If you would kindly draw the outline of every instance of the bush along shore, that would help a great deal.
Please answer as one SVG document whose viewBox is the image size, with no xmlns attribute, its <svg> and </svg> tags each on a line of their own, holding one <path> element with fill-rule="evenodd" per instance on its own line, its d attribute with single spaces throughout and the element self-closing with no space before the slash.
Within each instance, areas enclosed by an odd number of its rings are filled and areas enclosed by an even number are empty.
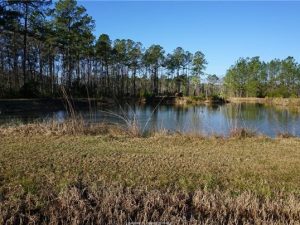
<svg viewBox="0 0 300 225">
<path fill-rule="evenodd" d="M 154 133 L 143 138 L 138 131 L 103 125 L 89 127 L 78 124 L 70 122 L 63 124 L 35 124 L 0 128 L 0 224 L 126 224 L 135 223 L 146 224 L 160 222 L 167 224 L 300 224 L 300 151 L 300 139 L 292 137 L 280 137 L 273 139 L 256 135 L 243 129 L 234 131 L 230 137 L 205 137 L 194 134 L 178 134 Z"/>
</svg>

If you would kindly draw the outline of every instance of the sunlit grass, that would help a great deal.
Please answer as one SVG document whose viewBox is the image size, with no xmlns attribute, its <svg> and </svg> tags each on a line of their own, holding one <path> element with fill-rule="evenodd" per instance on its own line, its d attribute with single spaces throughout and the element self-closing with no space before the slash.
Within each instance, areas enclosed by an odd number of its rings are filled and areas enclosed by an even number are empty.
<svg viewBox="0 0 300 225">
<path fill-rule="evenodd" d="M 132 138 L 125 135 L 121 136 L 86 136 L 82 135 L 74 136 L 46 136 L 42 135 L 24 136 L 2 136 L 0 141 L 1 175 L 3 182 L 3 186 L 13 183 L 22 182 L 25 176 L 27 184 L 29 179 L 38 186 L 40 182 L 48 182 L 47 178 L 51 177 L 51 184 L 60 188 L 62 183 L 69 184 L 80 177 L 87 183 L 108 182 L 115 182 L 129 186 L 145 186 L 153 188 L 181 188 L 191 190 L 198 188 L 233 190 L 234 192 L 247 190 L 262 194 L 268 194 L 284 190 L 289 192 L 298 193 L 300 184 L 300 153 L 298 149 L 300 145 L 300 140 L 296 138 L 270 140 L 263 137 L 257 137 L 240 139 L 234 138 L 225 139 L 221 138 L 202 138 L 195 136 L 157 134 L 147 138 Z"/>
</svg>

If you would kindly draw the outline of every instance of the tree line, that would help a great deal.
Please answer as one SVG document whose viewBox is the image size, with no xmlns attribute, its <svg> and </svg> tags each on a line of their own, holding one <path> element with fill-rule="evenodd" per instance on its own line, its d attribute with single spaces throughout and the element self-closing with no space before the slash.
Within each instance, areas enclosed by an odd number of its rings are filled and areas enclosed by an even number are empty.
<svg viewBox="0 0 300 225">
<path fill-rule="evenodd" d="M 192 53 L 178 46 L 172 53 L 166 53 L 162 46 L 154 44 L 147 48 L 143 47 L 142 43 L 127 39 L 121 39 L 111 40 L 108 34 L 102 34 L 98 37 L 94 36 L 93 31 L 95 27 L 95 22 L 92 17 L 88 15 L 85 8 L 77 4 L 76 0 L 60 0 L 53 4 L 49 1 L 27 0 L 4 0 L 0 4 L 0 97 L 50 97 L 59 96 L 60 88 L 65 87 L 74 97 L 125 96 L 172 95 L 179 93 L 186 95 L 197 95 L 201 92 L 200 79 L 207 64 L 204 54 L 200 51 Z"/>
<path fill-rule="evenodd" d="M 224 88 L 227 96 L 244 97 L 300 97 L 300 66 L 293 57 L 290 56 L 283 60 L 275 59 L 268 62 L 261 61 L 259 57 L 245 58 L 241 58 L 228 70 L 224 79 Z"/>
<path fill-rule="evenodd" d="M 53 97 L 60 96 L 60 91 L 63 86 L 73 97 L 94 97 L 107 96 L 122 97 L 126 96 L 132 97 L 181 94 L 179 95 L 208 96 L 215 95 L 245 97 L 288 97 L 300 95 L 300 66 L 292 56 L 282 60 L 276 59 L 267 62 L 261 61 L 259 57 L 241 58 L 229 68 L 223 79 L 215 75 L 208 75 L 204 78 L 207 61 L 204 54 L 200 51 L 192 53 L 179 46 L 170 53 L 166 53 L 162 46 L 154 44 L 146 48 L 139 42 L 128 39 L 119 39 L 113 40 L 105 33 L 96 38 L 93 32 L 96 23 L 83 6 L 78 5 L 76 0 L 60 0 L 53 4 L 48 0 L 1 0 L 0 5 L 0 97 Z"/>
</svg>

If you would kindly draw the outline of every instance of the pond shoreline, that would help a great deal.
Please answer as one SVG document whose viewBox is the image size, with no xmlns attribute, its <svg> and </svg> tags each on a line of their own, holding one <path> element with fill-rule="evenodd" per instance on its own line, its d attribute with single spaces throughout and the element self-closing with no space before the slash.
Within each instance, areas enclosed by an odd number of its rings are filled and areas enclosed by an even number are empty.
<svg viewBox="0 0 300 225">
<path fill-rule="evenodd" d="M 251 103 L 270 104 L 286 106 L 300 106 L 300 98 L 273 98 L 265 97 L 267 98 L 247 97 L 229 97 L 224 99 L 222 98 L 215 99 L 213 98 L 204 99 L 196 96 L 155 96 L 157 97 L 137 98 L 128 97 L 118 98 L 111 98 L 107 97 L 97 98 L 69 98 L 70 101 L 76 105 L 81 106 L 89 106 L 89 104 L 106 105 L 118 104 L 125 103 L 152 104 L 179 105 L 187 105 L 210 104 L 238 103 Z M 28 104 L 32 104 L 34 110 L 34 108 L 42 104 L 49 107 L 63 107 L 66 99 L 62 98 L 24 98 L 12 99 L 9 98 L 5 99 L 0 99 L 0 108 L 7 105 L 7 108 L 11 108 L 19 106 L 22 107 L 20 104 L 25 103 L 24 109 Z"/>
<path fill-rule="evenodd" d="M 0 100 L 0 124 L 7 126 L 11 124 L 25 124 L 41 122 L 63 122 L 74 118 L 84 124 L 113 123 L 119 126 L 132 126 L 148 132 L 164 130 L 168 132 L 177 132 L 186 133 L 193 132 L 208 135 L 229 135 L 232 129 L 245 128 L 259 134 L 263 134 L 271 137 L 275 137 L 280 134 L 296 136 L 300 136 L 300 129 L 298 125 L 300 121 L 299 107 L 291 107 L 286 104 L 282 106 L 268 103 L 263 99 L 248 99 L 246 104 L 244 99 L 238 99 L 239 102 L 232 101 L 228 104 L 213 104 L 209 102 L 198 101 L 198 104 L 187 104 L 188 98 L 182 97 L 175 100 L 180 101 L 175 104 L 167 104 L 160 99 L 159 102 L 147 103 L 139 103 L 130 99 L 126 102 L 115 103 L 112 99 L 79 99 L 70 100 L 74 106 L 74 110 L 68 110 L 64 103 L 64 99 L 40 99 Z"/>
</svg>

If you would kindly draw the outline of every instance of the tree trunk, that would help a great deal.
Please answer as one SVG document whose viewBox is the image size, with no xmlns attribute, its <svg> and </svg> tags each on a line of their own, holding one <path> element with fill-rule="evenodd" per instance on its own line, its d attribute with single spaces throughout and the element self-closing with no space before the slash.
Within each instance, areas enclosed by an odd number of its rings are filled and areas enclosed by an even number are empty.
<svg viewBox="0 0 300 225">
<path fill-rule="evenodd" d="M 26 69 L 27 53 L 27 30 L 28 14 L 28 2 L 25 1 L 24 4 L 25 2 L 25 16 L 24 21 L 25 19 L 24 24 L 24 32 L 23 49 L 23 81 L 25 85 L 26 81 Z"/>
<path fill-rule="evenodd" d="M 136 96 L 136 68 L 134 68 L 133 75 L 133 94 L 135 98 Z"/>
</svg>

